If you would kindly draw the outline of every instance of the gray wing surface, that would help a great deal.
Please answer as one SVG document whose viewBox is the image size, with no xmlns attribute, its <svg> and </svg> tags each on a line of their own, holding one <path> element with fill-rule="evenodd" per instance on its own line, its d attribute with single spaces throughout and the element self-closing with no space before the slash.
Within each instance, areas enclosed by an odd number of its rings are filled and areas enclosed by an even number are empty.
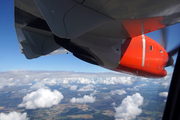
<svg viewBox="0 0 180 120">
<path fill-rule="evenodd" d="M 141 25 L 142 20 L 144 24 L 144 33 L 148 33 L 176 23 L 180 22 L 180 0 L 155 0 L 133 1 L 111 0 L 14 0 L 15 14 L 15 26 L 20 47 L 22 53 L 25 54 L 26 58 L 31 59 L 46 55 L 57 53 L 57 51 L 62 51 L 58 53 L 65 53 L 68 51 L 72 52 L 75 56 L 85 61 L 105 67 L 109 69 L 114 68 L 118 66 L 121 58 L 121 46 L 126 39 L 134 37 L 142 34 Z"/>
</svg>

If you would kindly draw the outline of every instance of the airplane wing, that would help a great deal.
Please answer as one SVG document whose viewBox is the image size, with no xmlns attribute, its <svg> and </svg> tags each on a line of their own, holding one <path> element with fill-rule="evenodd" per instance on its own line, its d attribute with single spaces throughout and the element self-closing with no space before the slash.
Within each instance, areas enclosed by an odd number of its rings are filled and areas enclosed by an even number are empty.
<svg viewBox="0 0 180 120">
<path fill-rule="evenodd" d="M 33 59 L 45 55 L 47 55 L 60 48 L 65 49 L 73 53 L 73 55 L 87 62 L 101 66 L 110 69 L 114 69 L 119 65 L 121 58 L 121 49 L 122 45 L 126 40 L 139 35 L 148 33 L 165 27 L 170 25 L 175 24 L 180 22 L 180 0 L 138 0 L 134 1 L 112 0 L 25 0 L 14 0 L 15 14 L 15 26 L 21 51 L 28 59 Z"/>
</svg>

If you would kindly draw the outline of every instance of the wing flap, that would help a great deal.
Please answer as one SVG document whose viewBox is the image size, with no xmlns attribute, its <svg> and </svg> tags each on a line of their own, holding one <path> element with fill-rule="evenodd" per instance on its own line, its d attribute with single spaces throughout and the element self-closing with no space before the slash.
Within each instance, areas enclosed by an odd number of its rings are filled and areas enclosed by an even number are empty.
<svg viewBox="0 0 180 120">
<path fill-rule="evenodd" d="M 20 44 L 21 53 L 25 54 L 25 55 L 27 59 L 31 59 L 39 57 L 39 56 L 51 54 L 52 52 L 56 50 L 56 54 L 60 52 L 57 52 L 57 48 L 58 49 L 62 47 L 60 46 L 55 42 L 53 37 L 49 36 L 48 36 L 34 32 L 28 30 L 16 28 L 16 33 L 17 31 L 19 46 Z M 60 53 L 63 53 L 62 50 Z M 65 52 L 67 52 L 66 50 Z"/>
</svg>

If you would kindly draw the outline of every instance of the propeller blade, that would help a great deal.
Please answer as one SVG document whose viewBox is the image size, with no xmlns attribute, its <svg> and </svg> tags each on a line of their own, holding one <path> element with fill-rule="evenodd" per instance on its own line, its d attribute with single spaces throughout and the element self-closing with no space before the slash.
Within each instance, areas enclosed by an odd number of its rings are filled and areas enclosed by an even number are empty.
<svg viewBox="0 0 180 120">
<path fill-rule="evenodd" d="M 174 61 L 172 57 L 172 56 L 178 52 L 180 47 L 180 45 L 176 47 L 172 50 L 168 52 L 168 57 L 169 55 L 168 61 L 166 65 L 166 67 L 171 66 L 173 66 Z"/>
<path fill-rule="evenodd" d="M 172 50 L 168 52 L 168 57 L 169 55 L 168 61 L 166 65 L 166 67 L 171 66 L 173 67 L 174 65 L 173 66 L 174 61 L 172 57 L 172 56 L 178 52 L 180 47 L 180 45 L 176 47 Z M 165 28 L 161 29 L 161 37 L 162 35 L 161 45 L 166 51 L 167 49 L 166 50 L 167 47 L 167 34 L 168 36 L 167 32 L 168 34 L 168 30 L 165 26 Z"/>
<path fill-rule="evenodd" d="M 178 46 L 172 50 L 168 52 L 169 57 L 170 56 L 173 56 L 175 54 L 179 51 L 180 45 Z"/>
<path fill-rule="evenodd" d="M 168 31 L 167 28 L 162 28 L 164 29 L 161 29 L 162 38 L 161 42 L 161 46 L 166 50 L 167 42 L 167 35 Z"/>
<path fill-rule="evenodd" d="M 170 66 L 175 67 L 175 65 L 173 64 Z"/>
<path fill-rule="evenodd" d="M 174 61 L 175 60 L 171 57 L 173 56 L 169 56 L 168 61 L 165 67 L 169 67 L 169 66 L 173 65 Z"/>
</svg>

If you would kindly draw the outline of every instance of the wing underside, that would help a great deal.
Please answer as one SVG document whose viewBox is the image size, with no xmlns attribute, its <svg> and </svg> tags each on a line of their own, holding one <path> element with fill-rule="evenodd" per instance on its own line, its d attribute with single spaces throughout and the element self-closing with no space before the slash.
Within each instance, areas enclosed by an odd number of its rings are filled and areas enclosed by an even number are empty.
<svg viewBox="0 0 180 120">
<path fill-rule="evenodd" d="M 31 59 L 36 58 L 41 56 L 60 52 L 58 53 L 66 53 L 67 50 L 73 53 L 77 57 L 91 63 L 97 64 L 101 66 L 105 66 L 110 69 L 117 67 L 121 58 L 121 46 L 126 39 L 134 37 L 142 34 L 142 24 L 143 22 L 144 33 L 148 33 L 162 28 L 176 23 L 180 22 L 180 10 L 179 8 L 180 4 L 179 0 L 175 0 L 157 1 L 153 0 L 151 1 L 147 0 L 143 1 L 133 1 L 107 0 L 38 0 L 14 0 L 15 14 L 15 25 L 21 52 L 25 54 L 26 58 Z M 61 41 L 67 41 L 65 42 L 58 42 Z"/>
</svg>

